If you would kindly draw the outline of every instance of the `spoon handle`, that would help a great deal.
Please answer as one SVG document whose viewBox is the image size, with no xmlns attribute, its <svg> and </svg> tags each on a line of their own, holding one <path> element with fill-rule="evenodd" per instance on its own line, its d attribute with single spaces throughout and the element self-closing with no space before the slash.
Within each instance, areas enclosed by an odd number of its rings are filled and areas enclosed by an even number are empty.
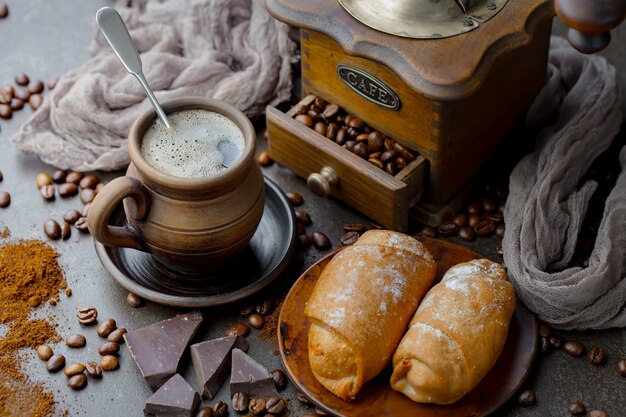
<svg viewBox="0 0 626 417">
<path fill-rule="evenodd" d="M 147 95 L 149 100 L 155 109 L 159 117 L 168 129 L 170 124 L 163 109 L 158 102 L 147 82 L 142 71 L 142 63 L 127 28 L 118 12 L 114 9 L 110 7 L 104 7 L 97 11 L 96 18 L 97 24 L 116 55 L 127 71 L 136 77 L 144 89 Z"/>
</svg>

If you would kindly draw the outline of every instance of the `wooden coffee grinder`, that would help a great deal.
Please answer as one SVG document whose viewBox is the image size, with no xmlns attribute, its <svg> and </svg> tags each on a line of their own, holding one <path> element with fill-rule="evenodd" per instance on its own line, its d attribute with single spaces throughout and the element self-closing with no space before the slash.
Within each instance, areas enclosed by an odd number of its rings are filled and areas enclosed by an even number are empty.
<svg viewBox="0 0 626 417">
<path fill-rule="evenodd" d="M 302 77 L 303 91 L 339 105 L 349 113 L 421 155 L 395 176 L 383 171 L 293 119 L 295 109 L 285 114 L 269 106 L 267 113 L 270 153 L 275 160 L 308 180 L 310 188 L 319 195 L 337 197 L 386 227 L 402 231 L 408 228 L 409 214 L 426 223 L 435 225 L 458 209 L 464 202 L 462 193 L 472 177 L 502 143 L 524 113 L 545 81 L 549 41 L 554 11 L 551 1 L 541 0 L 266 0 L 267 9 L 276 18 L 301 29 Z"/>
</svg>

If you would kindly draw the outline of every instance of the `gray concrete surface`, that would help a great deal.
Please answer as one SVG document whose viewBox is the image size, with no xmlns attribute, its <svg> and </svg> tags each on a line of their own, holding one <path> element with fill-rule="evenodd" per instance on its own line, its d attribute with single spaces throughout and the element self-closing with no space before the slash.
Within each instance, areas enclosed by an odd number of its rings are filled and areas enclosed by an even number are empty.
<svg viewBox="0 0 626 417">
<path fill-rule="evenodd" d="M 102 5 L 111 3 L 101 0 L 88 1 L 80 0 L 4 0 L 10 5 L 11 17 L 0 21 L 0 84 L 12 81 L 15 74 L 23 70 L 33 78 L 47 80 L 81 64 L 89 57 L 88 47 L 93 27 L 93 14 Z M 559 351 L 538 359 L 527 382 L 538 394 L 538 406 L 530 408 L 522 408 L 513 403 L 504 406 L 494 415 L 512 417 L 567 416 L 566 405 L 572 400 L 583 400 L 590 409 L 604 409 L 611 417 L 626 416 L 626 378 L 620 378 L 613 369 L 613 363 L 619 355 L 626 356 L 626 333 L 623 329 L 598 332 L 567 332 L 566 336 L 580 339 L 586 346 L 599 345 L 608 348 L 609 362 L 605 367 L 593 368 L 585 358 L 573 359 Z M 87 348 L 70 351 L 61 344 L 55 348 L 71 361 L 85 361 L 97 358 L 98 337 L 93 329 L 81 328 L 75 318 L 75 311 L 82 306 L 95 305 L 103 318 L 114 317 L 121 326 L 133 329 L 173 316 L 178 310 L 149 303 L 140 309 L 131 309 L 125 302 L 126 292 L 107 275 L 96 258 L 91 237 L 73 232 L 71 240 L 51 243 L 59 251 L 69 287 L 73 288 L 73 296 L 63 298 L 56 307 L 48 307 L 39 314 L 54 314 L 62 335 L 80 331 L 88 337 Z M 60 220 L 65 210 L 82 206 L 77 198 L 49 203 L 42 200 L 35 186 L 35 175 L 41 171 L 52 172 L 53 168 L 41 163 L 37 158 L 16 153 L 9 138 L 31 114 L 31 109 L 17 112 L 11 121 L 0 120 L 0 169 L 5 174 L 0 189 L 11 191 L 13 201 L 8 209 L 0 209 L 0 228 L 6 225 L 11 229 L 13 239 L 44 238 L 42 222 L 49 217 Z M 26 366 L 29 375 L 53 391 L 61 409 L 67 409 L 70 416 L 119 416 L 138 417 L 142 415 L 143 403 L 150 393 L 124 346 L 120 355 L 121 369 L 105 375 L 102 381 L 93 382 L 82 392 L 73 392 L 66 385 L 66 378 L 61 374 L 49 375 L 31 351 L 27 353 L 29 360 Z M 368 220 L 340 202 L 318 198 L 309 193 L 304 182 L 285 169 L 275 165 L 264 170 L 265 174 L 277 181 L 285 191 L 300 191 L 305 197 L 306 202 L 303 208 L 311 213 L 314 223 L 308 230 L 321 230 L 327 233 L 335 245 L 339 244 L 342 222 Z M 208 338 L 222 335 L 227 327 L 238 321 L 235 307 L 207 311 L 203 337 Z M 276 342 L 262 340 L 253 333 L 250 354 L 270 369 L 279 367 L 279 359 L 275 354 Z M 626 24 L 615 35 L 607 56 L 618 67 L 623 88 L 626 82 L 626 60 L 623 46 L 626 39 Z M 495 260 L 499 260 L 495 250 L 497 239 L 493 238 L 467 245 Z M 295 392 L 291 384 L 285 395 L 294 400 L 289 403 L 292 417 L 304 413 L 295 400 Z M 310 248 L 299 270 L 309 265 L 323 255 Z M 286 281 L 295 279 L 298 274 L 297 270 L 285 276 Z M 227 389 L 221 389 L 218 399 L 227 400 Z M 112 178 L 120 173 L 98 173 L 103 178 Z M 195 384 L 193 373 L 189 368 L 185 376 Z M 267 145 L 260 139 L 258 147 L 263 148 Z"/>
</svg>

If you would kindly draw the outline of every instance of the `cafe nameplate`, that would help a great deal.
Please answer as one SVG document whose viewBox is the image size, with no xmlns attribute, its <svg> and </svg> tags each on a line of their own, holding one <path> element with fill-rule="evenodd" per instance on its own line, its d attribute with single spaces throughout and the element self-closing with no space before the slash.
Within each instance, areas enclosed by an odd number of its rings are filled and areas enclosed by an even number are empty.
<svg viewBox="0 0 626 417">
<path fill-rule="evenodd" d="M 343 64 L 337 65 L 337 73 L 342 82 L 358 94 L 365 98 L 382 107 L 393 110 L 400 110 L 400 100 L 390 87 L 372 75 L 362 70 Z"/>
</svg>

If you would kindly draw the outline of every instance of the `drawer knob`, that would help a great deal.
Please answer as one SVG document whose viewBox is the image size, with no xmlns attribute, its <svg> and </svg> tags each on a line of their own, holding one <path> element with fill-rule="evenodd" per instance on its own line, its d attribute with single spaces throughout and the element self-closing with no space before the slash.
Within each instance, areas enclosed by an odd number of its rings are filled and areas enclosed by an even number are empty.
<svg viewBox="0 0 626 417">
<path fill-rule="evenodd" d="M 311 191 L 315 194 L 322 197 L 328 197 L 331 193 L 332 187 L 338 185 L 339 179 L 336 173 L 333 168 L 326 166 L 321 169 L 319 173 L 312 173 L 308 176 L 307 183 Z"/>
</svg>

